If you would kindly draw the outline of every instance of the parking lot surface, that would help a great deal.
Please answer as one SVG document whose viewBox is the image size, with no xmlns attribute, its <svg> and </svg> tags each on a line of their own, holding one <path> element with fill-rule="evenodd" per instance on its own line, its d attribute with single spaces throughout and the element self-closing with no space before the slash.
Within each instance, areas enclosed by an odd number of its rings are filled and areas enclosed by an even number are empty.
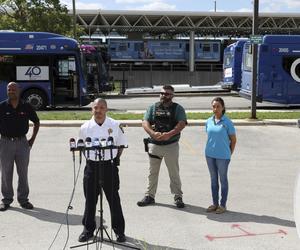
<svg viewBox="0 0 300 250">
<path fill-rule="evenodd" d="M 162 164 L 155 206 L 139 207 L 135 203 L 143 197 L 147 183 L 148 163 L 142 140 L 146 135 L 141 127 L 128 127 L 124 129 L 130 145 L 125 151 L 121 160 L 120 173 L 121 186 L 120 192 L 126 224 L 127 243 L 148 250 L 166 249 L 171 250 L 191 249 L 200 250 L 246 250 L 250 249 L 261 250 L 298 250 L 300 244 L 295 225 L 293 214 L 293 203 L 294 187 L 300 164 L 299 146 L 300 142 L 300 129 L 295 126 L 262 126 L 237 126 L 237 146 L 229 167 L 229 183 L 228 212 L 221 215 L 205 213 L 205 209 L 211 204 L 209 173 L 205 162 L 204 149 L 206 138 L 203 125 L 184 128 L 180 144 L 180 168 L 184 195 L 185 209 L 179 209 L 174 206 L 169 187 L 169 177 L 164 163 Z M 68 222 L 66 220 L 66 212 L 73 187 L 73 165 L 68 143 L 70 137 L 78 137 L 78 127 L 42 127 L 32 150 L 29 170 L 30 192 L 30 201 L 35 205 L 35 209 L 31 211 L 24 210 L 14 201 L 12 208 L 0 214 L 0 250 L 16 250 L 20 249 L 33 250 L 48 249 L 61 224 L 62 226 L 51 249 L 62 249 L 66 243 L 66 249 L 78 244 L 77 239 L 82 230 L 81 220 L 84 207 L 84 200 L 82 184 L 83 165 L 81 168 L 72 205 L 73 209 L 69 211 Z M 104 224 L 111 235 L 110 215 L 106 200 L 104 198 Z M 100 245 L 90 245 L 89 249 L 114 249 L 111 245 L 104 243 Z M 78 169 L 78 155 L 76 154 L 76 172 Z M 15 191 L 17 179 L 15 173 L 14 183 Z M 115 249 L 128 249 L 124 247 L 115 246 Z M 85 246 L 77 249 L 88 249 Z"/>
</svg>

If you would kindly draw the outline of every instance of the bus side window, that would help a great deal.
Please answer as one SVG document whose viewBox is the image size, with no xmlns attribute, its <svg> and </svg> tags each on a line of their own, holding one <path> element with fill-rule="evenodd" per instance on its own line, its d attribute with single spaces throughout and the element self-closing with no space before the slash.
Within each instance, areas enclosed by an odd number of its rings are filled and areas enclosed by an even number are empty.
<svg viewBox="0 0 300 250">
<path fill-rule="evenodd" d="M 253 58 L 252 54 L 248 53 L 247 53 L 242 57 L 244 57 L 243 60 L 243 70 L 248 71 L 252 71 L 252 64 Z"/>
<path fill-rule="evenodd" d="M 16 79 L 16 67 L 15 60 L 13 56 L 0 55 L 0 81 L 5 81 L 3 82 L 11 81 L 15 81 Z"/>
<path fill-rule="evenodd" d="M 219 45 L 215 43 L 213 43 L 213 52 L 217 53 L 218 51 L 219 53 Z"/>
<path fill-rule="evenodd" d="M 185 47 L 187 53 L 188 51 L 189 53 L 189 43 L 186 43 L 185 45 L 186 49 Z"/>
<path fill-rule="evenodd" d="M 204 44 L 203 48 L 203 52 L 210 52 L 211 51 L 210 44 Z"/>
<path fill-rule="evenodd" d="M 58 62 L 58 66 L 59 76 L 62 78 L 66 77 L 67 78 L 70 74 L 70 72 L 72 72 L 76 71 L 76 67 L 75 58 L 73 57 L 68 57 L 70 58 L 59 59 Z"/>
</svg>

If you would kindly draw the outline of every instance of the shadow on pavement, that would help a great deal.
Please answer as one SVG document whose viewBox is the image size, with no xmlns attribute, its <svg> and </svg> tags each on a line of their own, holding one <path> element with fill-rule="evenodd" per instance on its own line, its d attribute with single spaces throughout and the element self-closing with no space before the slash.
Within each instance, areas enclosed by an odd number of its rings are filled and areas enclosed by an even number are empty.
<svg viewBox="0 0 300 250">
<path fill-rule="evenodd" d="M 258 215 L 239 212 L 231 211 L 229 210 L 225 213 L 220 215 L 213 213 L 207 213 L 205 208 L 188 204 L 186 204 L 185 208 L 181 209 L 180 209 L 182 212 L 186 212 L 195 214 L 204 215 L 210 220 L 221 222 L 233 223 L 236 222 L 252 222 L 266 224 L 271 224 L 288 227 L 296 227 L 294 221 L 287 220 L 278 218 L 273 216 L 263 215 Z M 173 205 L 166 204 L 160 203 L 155 203 L 156 207 L 157 206 L 165 207 L 178 210 L 180 210 L 178 208 Z"/>
<path fill-rule="evenodd" d="M 138 248 L 142 250 L 186 250 L 184 249 L 178 248 L 174 248 L 166 246 L 155 245 L 145 242 L 147 241 L 140 240 L 127 236 L 125 237 L 127 238 L 126 242 L 120 244 L 123 244 L 121 245 L 113 244 L 113 242 L 110 243 L 107 237 L 104 234 L 104 240 L 105 241 L 101 242 L 100 237 L 97 237 L 96 240 L 87 242 L 88 244 L 80 243 L 76 245 L 76 244 L 70 247 L 74 248 L 87 246 L 91 246 L 95 244 L 95 245 L 98 250 L 100 245 L 100 249 L 102 249 L 101 244 L 111 246 L 115 249 L 119 249 L 126 250 L 132 249 L 130 247 Z M 111 238 L 114 242 L 115 242 L 115 238 Z"/>
<path fill-rule="evenodd" d="M 20 208 L 13 207 L 9 210 L 15 211 L 34 217 L 39 220 L 45 221 L 53 223 L 63 224 L 63 225 L 67 224 L 66 217 L 66 213 L 58 212 L 42 208 L 36 207 L 32 210 L 27 210 Z M 68 217 L 68 224 L 71 225 L 81 225 L 82 215 L 69 214 Z"/>
<path fill-rule="evenodd" d="M 166 246 L 155 245 L 145 242 L 147 241 L 140 240 L 126 236 L 127 240 L 125 243 L 126 246 L 119 246 L 115 245 L 114 247 L 117 249 L 127 250 L 131 249 L 127 247 L 128 246 L 132 246 L 140 248 L 142 250 L 183 250 L 185 249 L 178 248 L 174 248 Z M 111 245 L 111 244 L 104 242 L 101 244 Z"/>
</svg>

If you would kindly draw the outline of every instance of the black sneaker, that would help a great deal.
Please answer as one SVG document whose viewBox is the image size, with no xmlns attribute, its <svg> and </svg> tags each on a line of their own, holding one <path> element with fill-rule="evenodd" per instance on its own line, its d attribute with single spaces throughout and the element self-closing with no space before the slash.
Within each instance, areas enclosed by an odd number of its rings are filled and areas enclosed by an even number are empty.
<svg viewBox="0 0 300 250">
<path fill-rule="evenodd" d="M 185 206 L 184 201 L 183 203 L 182 197 L 177 197 L 179 198 L 176 198 L 174 202 L 178 209 L 179 208 L 184 208 Z"/>
<path fill-rule="evenodd" d="M 119 242 L 125 242 L 126 240 L 126 236 L 123 234 L 119 234 L 121 235 L 117 235 L 117 237 L 116 241 Z"/>
<path fill-rule="evenodd" d="M 146 206 L 152 204 L 156 203 L 155 202 L 155 199 L 150 196 L 145 196 L 142 200 L 137 202 L 137 205 L 140 206 Z"/>
<path fill-rule="evenodd" d="M 95 236 L 92 234 L 94 233 L 85 231 L 81 233 L 78 239 L 79 242 L 85 242 L 89 240 Z"/>
<path fill-rule="evenodd" d="M 22 208 L 27 209 L 33 209 L 34 207 L 28 200 L 27 202 L 20 204 Z"/>
<path fill-rule="evenodd" d="M 6 211 L 10 206 L 11 205 L 7 204 L 1 203 L 0 206 L 0 211 Z"/>
</svg>

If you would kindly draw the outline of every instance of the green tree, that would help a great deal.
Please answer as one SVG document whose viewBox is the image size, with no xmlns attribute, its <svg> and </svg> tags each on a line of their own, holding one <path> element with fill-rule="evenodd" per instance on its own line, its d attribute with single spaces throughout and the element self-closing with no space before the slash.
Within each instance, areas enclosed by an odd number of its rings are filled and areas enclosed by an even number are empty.
<svg viewBox="0 0 300 250">
<path fill-rule="evenodd" d="M 60 4 L 60 0 L 0 0 L 0 29 L 8 30 L 23 31 L 38 31 L 51 32 L 66 35 L 72 34 L 72 22 L 71 18 L 68 14 L 68 10 L 66 6 L 62 4 Z"/>
</svg>

